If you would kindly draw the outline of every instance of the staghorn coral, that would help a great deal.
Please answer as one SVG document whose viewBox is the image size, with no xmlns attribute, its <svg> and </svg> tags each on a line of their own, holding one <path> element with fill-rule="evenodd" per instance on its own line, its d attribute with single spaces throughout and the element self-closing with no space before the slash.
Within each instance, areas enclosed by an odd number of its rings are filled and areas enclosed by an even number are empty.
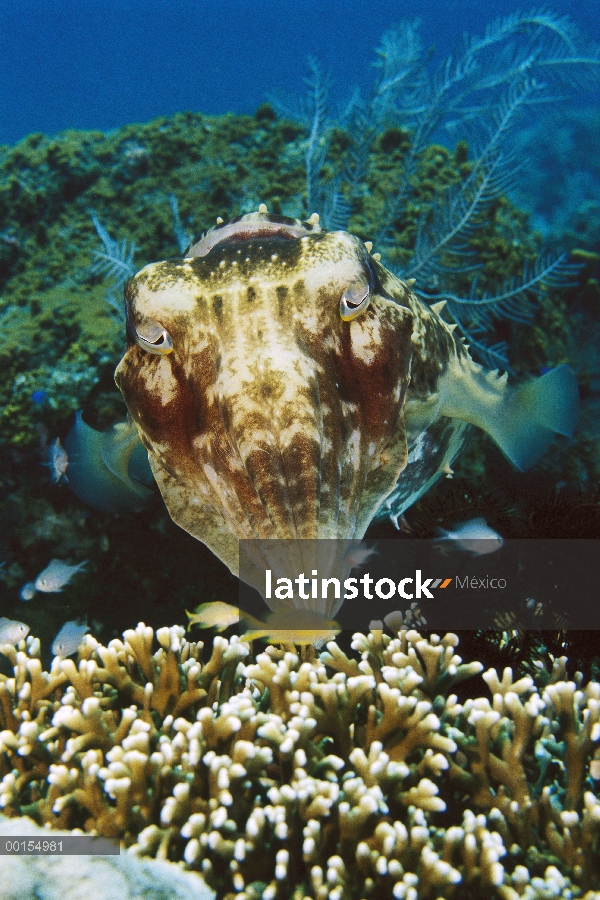
<svg viewBox="0 0 600 900">
<path fill-rule="evenodd" d="M 105 647 L 89 636 L 75 661 L 54 659 L 49 673 L 42 670 L 39 641 L 31 637 L 17 647 L 2 646 L 15 671 L 0 682 L 0 805 L 7 816 L 29 815 L 43 825 L 118 836 L 132 854 L 177 860 L 200 872 L 219 897 L 330 900 L 458 898 L 480 896 L 508 900 L 599 896 L 600 802 L 595 788 L 600 774 L 600 685 L 567 680 L 564 658 L 536 684 L 529 676 L 515 680 L 510 669 L 483 673 L 492 698 L 474 696 L 461 702 L 449 691 L 483 669 L 479 663 L 462 663 L 456 635 L 422 637 L 417 631 L 402 631 L 392 638 L 381 631 L 354 635 L 350 657 L 333 641 L 319 657 L 311 646 L 301 652 L 290 645 L 272 646 L 252 658 L 249 644 L 217 637 L 206 661 L 201 643 L 187 643 L 179 625 L 155 633 L 142 623 Z"/>
</svg>

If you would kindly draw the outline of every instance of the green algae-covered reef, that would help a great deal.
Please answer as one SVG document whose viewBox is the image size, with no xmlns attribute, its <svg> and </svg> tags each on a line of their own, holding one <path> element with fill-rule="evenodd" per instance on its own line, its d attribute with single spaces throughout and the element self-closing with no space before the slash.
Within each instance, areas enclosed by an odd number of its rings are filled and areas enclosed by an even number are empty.
<svg viewBox="0 0 600 900">
<path fill-rule="evenodd" d="M 97 132 L 66 132 L 52 138 L 34 134 L 0 155 L 0 220 L 2 224 L 0 276 L 3 335 L 0 362 L 3 371 L 1 436 L 4 443 L 17 451 L 37 445 L 36 420 L 54 430 L 66 427 L 71 413 L 106 388 L 113 394 L 112 375 L 124 342 L 124 330 L 118 314 L 107 302 L 107 282 L 102 273 L 94 273 L 95 252 L 103 250 L 92 216 L 96 217 L 115 240 L 126 240 L 134 267 L 179 253 L 172 204 L 177 203 L 177 220 L 191 237 L 205 231 L 218 215 L 238 212 L 242 204 L 256 205 L 260 197 L 275 198 L 286 182 L 288 194 L 300 192 L 303 174 L 300 150 L 285 163 L 287 150 L 294 145 L 300 127 L 274 125 L 272 113 L 260 113 L 255 117 L 210 119 L 201 115 L 185 114 L 139 126 L 127 126 L 106 136 Z M 36 406 L 35 391 L 47 394 Z M 98 415 L 105 409 L 99 402 Z"/>
<path fill-rule="evenodd" d="M 534 667 L 535 675 L 517 678 L 509 666 L 500 672 L 460 659 L 456 634 L 424 637 L 416 631 L 355 633 L 348 654 L 334 641 L 321 653 L 284 644 L 258 653 L 238 638 L 215 638 L 212 650 L 186 639 L 180 626 L 154 630 L 142 623 L 105 646 L 88 635 L 75 661 L 55 659 L 47 672 L 41 663 L 39 639 L 31 637 L 16 646 L 0 646 L 13 665 L 13 675 L 0 677 L 0 808 L 8 817 L 27 815 L 39 824 L 116 837 L 130 853 L 176 861 L 201 874 L 221 900 L 434 900 L 438 898 L 507 900 L 600 897 L 600 685 L 576 673 L 568 678 L 565 657 Z"/>
<path fill-rule="evenodd" d="M 0 150 L 0 310 L 3 332 L 0 362 L 3 372 L 0 401 L 0 440 L 14 454 L 30 452 L 39 442 L 38 424 L 55 431 L 67 429 L 73 410 L 91 403 L 90 415 L 101 425 L 116 414 L 111 375 L 124 343 L 119 296 L 110 296 L 110 283 L 152 261 L 178 255 L 220 216 L 227 218 L 255 209 L 263 201 L 273 213 L 308 215 L 305 129 L 298 123 L 279 119 L 267 104 L 251 116 L 208 117 L 190 112 L 140 125 L 129 125 L 108 134 L 68 131 L 51 138 L 35 133 L 13 147 Z M 348 229 L 368 240 L 381 231 L 382 218 L 389 215 L 386 260 L 399 265 L 415 245 L 418 218 L 442 191 L 466 178 L 471 170 L 468 147 L 460 141 L 453 152 L 436 144 L 422 150 L 405 216 L 396 220 L 385 204 L 403 172 L 403 161 L 411 145 L 410 133 L 391 126 L 373 137 L 362 183 L 350 198 Z M 473 248 L 484 257 L 483 287 L 518 276 L 540 250 L 540 239 L 527 230 L 526 217 L 500 197 L 473 239 Z M 564 303 L 555 291 L 551 303 L 543 304 L 537 321 L 516 338 L 510 363 L 518 370 L 538 372 L 540 367 L 568 361 L 570 327 Z M 349 137 L 340 126 L 330 134 L 320 172 L 326 185 L 340 175 L 347 158 Z M 101 229 L 120 245 L 122 265 L 102 265 Z"/>
</svg>

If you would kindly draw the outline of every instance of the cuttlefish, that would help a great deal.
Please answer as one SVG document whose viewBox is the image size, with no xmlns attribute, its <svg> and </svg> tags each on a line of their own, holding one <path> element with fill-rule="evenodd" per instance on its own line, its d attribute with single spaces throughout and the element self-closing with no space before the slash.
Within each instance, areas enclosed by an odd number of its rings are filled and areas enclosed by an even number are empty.
<svg viewBox="0 0 600 900">
<path fill-rule="evenodd" d="M 385 268 L 362 240 L 348 232 L 323 230 L 315 214 L 307 222 L 271 214 L 262 206 L 257 211 L 217 225 L 183 256 L 147 265 L 125 284 L 128 346 L 114 376 L 126 402 L 135 431 L 146 450 L 152 472 L 173 521 L 207 545 L 237 575 L 240 538 L 305 540 L 316 538 L 361 539 L 375 516 L 385 511 L 395 520 L 446 471 L 464 444 L 471 424 L 487 432 L 516 466 L 528 469 L 548 447 L 555 433 L 571 435 L 577 419 L 577 387 L 571 370 L 564 365 L 517 386 L 473 361 L 467 348 L 440 314 L 442 305 L 431 307 L 419 299 L 412 287 Z M 121 481 L 127 489 L 127 472 L 121 469 Z"/>
</svg>

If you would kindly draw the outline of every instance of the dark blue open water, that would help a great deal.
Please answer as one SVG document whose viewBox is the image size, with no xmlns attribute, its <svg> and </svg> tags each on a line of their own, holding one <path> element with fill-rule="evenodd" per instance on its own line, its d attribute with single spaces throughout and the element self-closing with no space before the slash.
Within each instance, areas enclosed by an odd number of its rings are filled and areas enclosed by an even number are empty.
<svg viewBox="0 0 600 900">
<path fill-rule="evenodd" d="M 479 33 L 495 18 L 529 6 L 508 0 L 484 3 L 473 0 L 415 0 L 366 2 L 362 0 L 279 0 L 229 0 L 219 3 L 194 0 L 5 0 L 0 7 L 0 143 L 11 143 L 34 131 L 52 133 L 66 128 L 105 129 L 187 109 L 206 113 L 251 112 L 276 88 L 302 92 L 306 56 L 312 54 L 335 75 L 339 97 L 345 97 L 352 86 L 369 84 L 373 51 L 383 32 L 401 19 L 420 18 L 423 42 L 443 59 L 464 33 Z M 600 42 L 600 20 L 597 2 L 586 3 L 581 0 L 562 0 L 551 5 L 556 12 L 569 14 L 585 34 Z"/>
</svg>

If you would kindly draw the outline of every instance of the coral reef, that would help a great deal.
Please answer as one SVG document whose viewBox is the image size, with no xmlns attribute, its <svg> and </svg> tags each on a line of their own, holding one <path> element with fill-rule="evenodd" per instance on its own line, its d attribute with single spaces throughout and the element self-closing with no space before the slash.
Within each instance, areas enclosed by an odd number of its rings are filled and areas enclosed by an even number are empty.
<svg viewBox="0 0 600 900">
<path fill-rule="evenodd" d="M 464 682 L 483 671 L 479 662 L 464 663 L 458 655 L 456 635 L 422 637 L 417 631 L 355 633 L 349 655 L 335 641 L 318 657 L 313 647 L 271 646 L 253 658 L 251 646 L 237 639 L 216 637 L 207 660 L 201 643 L 186 642 L 179 626 L 154 631 L 142 623 L 105 647 L 88 635 L 77 661 L 54 659 L 49 672 L 42 670 L 39 640 L 30 636 L 17 647 L 2 646 L 15 671 L 0 683 L 0 805 L 7 816 L 28 815 L 41 824 L 119 837 L 131 854 L 177 860 L 201 873 L 220 898 L 343 900 L 489 897 L 507 900 L 598 896 L 600 831 L 600 684 L 567 679 L 564 657 L 516 680 L 510 668 L 482 673 L 490 696 L 480 696 Z"/>
<path fill-rule="evenodd" d="M 534 227 L 545 235 L 558 241 L 564 246 L 586 246 L 597 251 L 600 247 L 599 240 L 598 218 L 600 213 L 600 163 L 594 110 L 576 107 L 564 110 L 551 132 L 539 123 L 524 129 L 519 136 L 520 151 L 532 159 L 533 164 L 514 187 L 513 195 L 519 206 L 530 211 Z"/>
<path fill-rule="evenodd" d="M 572 169 L 591 119 L 571 120 L 552 170 L 558 190 L 538 212 L 558 249 L 564 242 L 580 267 L 577 285 L 537 280 L 538 305 L 524 298 L 525 328 L 516 315 L 486 316 L 482 334 L 460 300 L 490 300 L 540 273 L 542 242 L 508 188 L 518 162 L 503 139 L 519 131 L 517 113 L 548 97 L 532 78 L 573 70 L 567 59 L 578 41 L 566 21 L 542 10 L 528 17 L 504 19 L 440 71 L 426 76 L 416 31 L 407 24 L 388 33 L 379 49 L 374 93 L 336 121 L 326 118 L 327 82 L 313 64 L 308 118 L 280 115 L 267 103 L 250 116 L 211 117 L 189 112 L 112 131 L 33 135 L 0 153 L 0 369 L 0 613 L 27 622 L 35 637 L 0 652 L 0 809 L 22 828 L 22 815 L 53 829 L 75 829 L 118 837 L 130 855 L 170 861 L 201 890 L 200 872 L 220 900 L 384 900 L 596 898 L 600 896 L 600 737 L 598 669 L 589 662 L 598 647 L 562 633 L 552 639 L 499 633 L 497 645 L 469 639 L 467 655 L 496 665 L 480 679 L 481 665 L 460 662 L 455 636 L 371 633 L 329 644 L 319 657 L 311 648 L 271 647 L 257 654 L 241 640 L 217 637 L 209 646 L 184 640 L 184 609 L 215 599 L 235 602 L 238 584 L 202 546 L 173 525 L 157 495 L 142 517 L 86 511 L 64 484 L 51 484 L 47 453 L 55 436 L 65 437 L 78 408 L 93 427 L 106 429 L 126 413 L 112 378 L 125 338 L 118 288 L 135 267 L 184 252 L 185 245 L 217 219 L 248 213 L 264 201 L 276 215 L 323 213 L 326 226 L 349 227 L 434 302 L 448 289 L 464 328 L 489 347 L 500 345 L 518 376 L 570 362 L 578 376 L 584 408 L 581 432 L 534 473 L 511 476 L 507 463 L 485 438 L 474 441 L 450 479 L 409 516 L 415 535 L 428 536 L 458 512 L 485 514 L 503 536 L 580 536 L 599 524 L 599 444 L 598 269 L 595 194 L 582 204 L 590 182 Z M 20 603 L 18 591 L 54 557 L 89 566 L 70 590 Z M 102 643 L 89 635 L 76 660 L 50 660 L 47 649 L 62 622 L 86 614 Z M 514 37 L 525 78 L 511 87 L 507 52 Z M 53 898 L 49 879 L 13 874 L 34 880 L 35 892 Z M 497 85 L 469 106 L 479 79 Z M 479 114 L 485 105 L 500 117 L 484 120 Z"/>
<path fill-rule="evenodd" d="M 386 264 L 417 280 L 414 288 L 433 303 L 446 289 L 456 298 L 488 298 L 484 306 L 504 314 L 485 318 L 489 330 L 476 341 L 507 346 L 509 364 L 520 377 L 568 362 L 575 368 L 583 399 L 582 427 L 573 444 L 562 443 L 541 465 L 553 482 L 593 484 L 598 481 L 598 262 L 585 231 L 567 241 L 580 268 L 578 286 L 536 280 L 543 246 L 522 212 L 505 196 L 511 174 L 521 172 L 510 150 L 524 111 L 547 107 L 548 94 L 532 79 L 567 90 L 561 71 L 585 87 L 598 59 L 565 18 L 544 10 L 496 21 L 480 38 L 471 37 L 437 73 L 428 65 L 413 22 L 389 30 L 378 49 L 372 94 L 352 102 L 336 120 L 327 111 L 327 80 L 313 63 L 308 107 L 285 117 L 265 103 L 254 115 L 210 117 L 190 111 L 105 133 L 69 131 L 53 136 L 33 134 L 13 147 L 0 148 L 0 317 L 3 338 L 0 353 L 0 499 L 0 611 L 7 617 L 26 620 L 34 632 L 50 639 L 65 620 L 85 615 L 99 624 L 97 635 L 114 636 L 144 617 L 153 627 L 184 620 L 184 609 L 212 599 L 231 600 L 237 587 L 226 571 L 173 526 L 158 497 L 141 516 L 88 513 L 63 484 L 52 485 L 46 459 L 53 439 L 65 437 L 79 408 L 90 425 L 103 430 L 124 417 L 126 410 L 112 380 L 125 338 L 118 287 L 133 268 L 183 252 L 184 245 L 221 216 L 229 218 L 255 209 L 261 200 L 275 214 L 302 215 L 318 210 L 331 227 L 344 226 L 365 240 L 375 240 Z M 36 576 L 52 557 L 90 561 L 85 577 L 70 592 L 24 606 L 17 600 L 19 587 Z M 475 438 L 456 471 L 484 492 L 511 475 L 507 464 L 485 438 Z M 528 274 L 534 277 L 538 306 L 517 290 L 512 311 L 490 301 L 506 282 L 510 294 Z M 472 336 L 476 333 L 465 304 L 454 310 Z M 554 170 L 572 157 L 568 139 Z M 525 328 L 513 314 L 517 308 L 530 320 Z M 517 68 L 524 78 L 513 84 Z"/>
<path fill-rule="evenodd" d="M 236 587 L 226 572 L 174 528 L 158 498 L 141 518 L 86 512 L 64 484 L 52 485 L 46 463 L 50 442 L 69 431 L 76 408 L 83 408 L 86 422 L 101 430 L 124 418 L 125 409 L 112 378 L 123 347 L 124 326 L 106 296 L 119 272 L 97 266 L 102 256 L 122 254 L 124 265 L 132 256 L 136 265 L 178 254 L 181 231 L 196 235 L 219 215 L 242 214 L 264 200 L 273 212 L 302 213 L 306 201 L 305 139 L 302 124 L 279 118 L 267 104 L 250 117 L 210 117 L 189 113 L 117 130 L 109 135 L 69 131 L 51 138 L 36 134 L 0 155 L 0 215 L 17 242 L 0 274 L 3 339 L 0 361 L 4 376 L 0 385 L 0 557 L 7 564 L 0 574 L 2 615 L 26 621 L 36 633 L 56 632 L 64 620 L 87 614 L 114 635 L 143 618 L 156 626 L 184 620 L 184 608 L 212 599 L 228 600 Z M 575 312 L 581 290 L 548 288 L 546 300 L 527 329 L 511 322 L 501 333 L 511 346 L 511 364 L 519 374 L 539 373 L 542 367 L 574 362 L 587 404 L 597 395 L 597 351 L 577 363 L 574 353 L 584 354 L 595 308 L 594 266 L 582 271 L 588 297 L 585 315 Z M 355 195 L 348 227 L 366 240 L 372 238 L 383 219 L 386 199 L 402 178 L 411 143 L 410 130 L 385 124 L 369 145 L 361 188 Z M 393 224 L 393 241 L 383 252 L 405 262 L 415 245 L 419 206 L 427 210 L 448 185 L 462 183 L 469 173 L 469 147 L 459 142 L 453 151 L 435 144 L 426 147 L 412 180 L 410 210 Z M 527 229 L 524 215 L 502 197 L 487 211 L 477 250 L 485 249 L 486 289 L 522 271 L 539 253 L 539 239 Z M 38 573 L 52 557 L 90 560 L 87 577 L 69 594 L 59 595 L 41 611 L 39 598 L 25 608 L 17 600 L 19 587 Z M 555 480 L 593 481 L 600 467 L 591 406 L 585 432 L 542 464 Z M 508 476 L 509 468 L 485 439 L 477 439 L 461 464 L 464 475 L 490 484 Z M 330 142 L 321 172 L 325 184 L 343 168 L 349 135 L 340 126 Z M 572 333 L 577 320 L 581 340 Z"/>
</svg>

